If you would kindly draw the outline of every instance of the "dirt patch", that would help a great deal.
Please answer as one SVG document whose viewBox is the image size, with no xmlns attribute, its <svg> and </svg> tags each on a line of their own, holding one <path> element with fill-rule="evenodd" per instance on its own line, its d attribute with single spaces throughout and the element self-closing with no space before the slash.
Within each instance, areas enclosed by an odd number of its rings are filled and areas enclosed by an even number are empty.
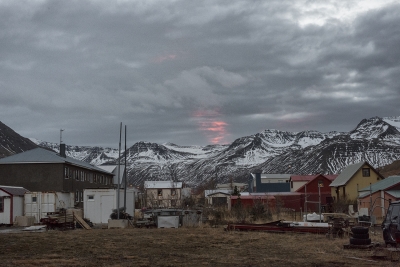
<svg viewBox="0 0 400 267">
<path fill-rule="evenodd" d="M 221 228 L 200 227 L 199 228 L 161 229 L 105 229 L 58 231 L 54 230 L 41 233 L 15 233 L 1 234 L 0 251 L 0 261 L 2 266 L 336 266 L 376 266 L 376 262 L 366 260 L 371 259 L 372 251 L 343 249 L 343 245 L 349 243 L 349 238 L 337 239 L 328 239 L 324 235 L 306 234 L 279 234 L 260 232 L 226 232 Z M 379 261 L 379 266 L 393 266 L 393 262 L 387 261 Z M 382 242 L 381 235 L 371 236 L 373 242 Z"/>
</svg>

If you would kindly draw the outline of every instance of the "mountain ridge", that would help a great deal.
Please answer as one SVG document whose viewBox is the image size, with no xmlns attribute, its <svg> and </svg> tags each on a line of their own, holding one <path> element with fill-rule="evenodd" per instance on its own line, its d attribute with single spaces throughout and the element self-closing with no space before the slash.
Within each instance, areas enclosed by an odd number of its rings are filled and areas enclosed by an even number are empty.
<svg viewBox="0 0 400 267">
<path fill-rule="evenodd" d="M 348 165 L 363 160 L 367 161 L 376 168 L 389 164 L 400 159 L 400 117 L 391 116 L 382 118 L 376 117 L 361 120 L 354 129 L 348 132 L 340 132 L 332 131 L 327 133 L 311 130 L 296 132 L 291 132 L 272 129 L 267 129 L 255 134 L 238 138 L 228 145 L 186 146 L 181 146 L 171 143 L 160 144 L 140 141 L 127 148 L 126 155 L 128 179 L 131 185 L 140 185 L 146 180 L 179 180 L 195 186 L 213 181 L 222 182 L 233 180 L 243 182 L 247 181 L 248 173 L 260 168 L 264 173 L 317 174 L 333 174 L 338 173 Z M 116 164 L 118 159 L 118 149 L 110 148 L 66 145 L 66 152 L 68 156 L 88 162 L 94 165 L 109 164 Z M 59 152 L 59 145 L 34 139 L 29 139 L 36 145 Z M 125 151 L 121 152 L 121 163 L 125 158 Z"/>
</svg>

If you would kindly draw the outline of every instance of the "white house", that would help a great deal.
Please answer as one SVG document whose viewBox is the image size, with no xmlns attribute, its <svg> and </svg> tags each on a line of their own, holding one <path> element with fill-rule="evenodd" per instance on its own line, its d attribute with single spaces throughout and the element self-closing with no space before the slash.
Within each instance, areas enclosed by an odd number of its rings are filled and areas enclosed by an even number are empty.
<svg viewBox="0 0 400 267">
<path fill-rule="evenodd" d="M 24 194 L 29 191 L 23 187 L 5 186 L 0 186 L 0 224 L 13 224 L 15 217 L 19 216 L 23 216 L 24 212 Z"/>
</svg>

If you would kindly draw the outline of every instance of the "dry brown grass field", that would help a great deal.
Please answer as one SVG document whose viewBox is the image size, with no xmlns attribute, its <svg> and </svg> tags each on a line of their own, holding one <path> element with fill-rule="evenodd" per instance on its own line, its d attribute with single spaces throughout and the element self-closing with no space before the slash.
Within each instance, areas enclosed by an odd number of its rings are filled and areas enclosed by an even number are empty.
<svg viewBox="0 0 400 267">
<path fill-rule="evenodd" d="M 28 232 L 0 234 L 0 266 L 7 266 L 322 266 L 400 266 L 399 262 L 374 258 L 374 250 L 343 249 L 344 245 L 349 243 L 349 238 L 328 238 L 324 235 L 287 233 L 283 234 L 260 232 L 227 232 L 221 227 L 216 228 L 210 227 L 187 228 L 183 227 L 178 229 L 149 229 L 145 228 L 76 230 L 51 230 L 44 232 Z M 371 234 L 372 241 L 382 243 L 381 233 Z"/>
</svg>

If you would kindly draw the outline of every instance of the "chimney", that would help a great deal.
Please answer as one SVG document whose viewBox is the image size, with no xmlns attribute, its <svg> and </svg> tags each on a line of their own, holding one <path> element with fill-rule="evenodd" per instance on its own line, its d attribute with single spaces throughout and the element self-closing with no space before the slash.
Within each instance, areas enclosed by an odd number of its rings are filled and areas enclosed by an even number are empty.
<svg viewBox="0 0 400 267">
<path fill-rule="evenodd" d="M 66 147 L 64 143 L 61 143 L 60 146 L 60 153 L 59 153 L 61 157 L 67 158 L 66 157 Z"/>
</svg>

